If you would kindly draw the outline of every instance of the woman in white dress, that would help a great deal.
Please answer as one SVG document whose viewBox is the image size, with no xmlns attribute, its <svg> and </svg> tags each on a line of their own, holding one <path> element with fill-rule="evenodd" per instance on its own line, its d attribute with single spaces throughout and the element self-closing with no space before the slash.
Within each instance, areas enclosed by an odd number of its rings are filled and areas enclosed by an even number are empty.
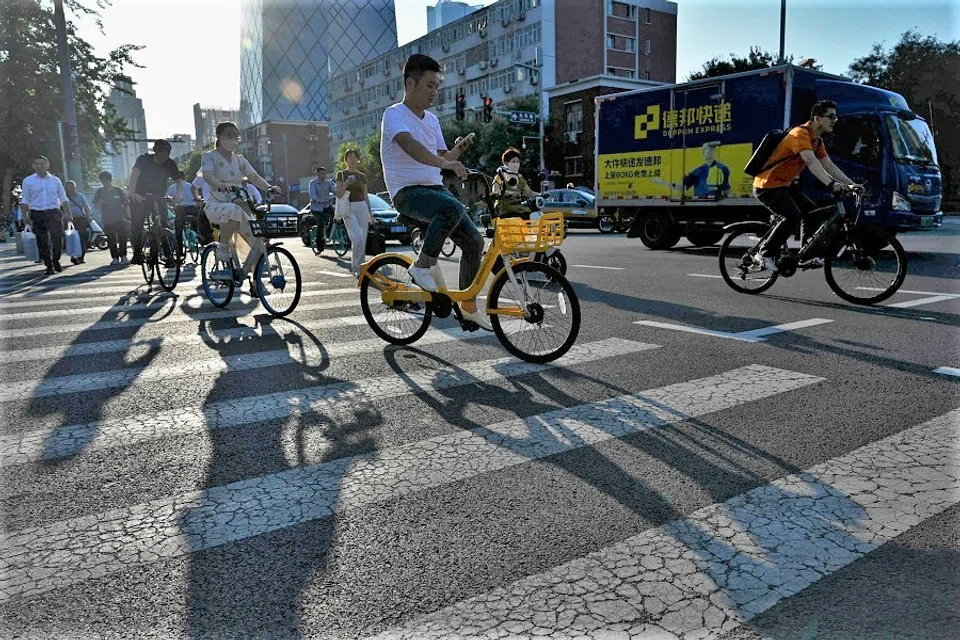
<svg viewBox="0 0 960 640">
<path fill-rule="evenodd" d="M 202 154 L 201 165 L 202 174 L 210 192 L 205 205 L 205 213 L 209 221 L 220 226 L 220 238 L 217 259 L 228 264 L 234 252 L 234 234 L 239 232 L 250 248 L 242 267 L 242 277 L 249 275 L 263 251 L 263 241 L 253 236 L 248 220 L 253 212 L 248 212 L 245 201 L 236 197 L 232 187 L 243 188 L 243 179 L 247 178 L 249 182 L 262 189 L 276 192 L 280 190 L 270 185 L 258 174 L 244 157 L 235 152 L 239 145 L 240 135 L 237 126 L 231 122 L 220 122 L 216 128 L 217 141 L 214 150 Z M 230 269 L 214 271 L 210 276 L 216 278 L 235 277 Z"/>
</svg>

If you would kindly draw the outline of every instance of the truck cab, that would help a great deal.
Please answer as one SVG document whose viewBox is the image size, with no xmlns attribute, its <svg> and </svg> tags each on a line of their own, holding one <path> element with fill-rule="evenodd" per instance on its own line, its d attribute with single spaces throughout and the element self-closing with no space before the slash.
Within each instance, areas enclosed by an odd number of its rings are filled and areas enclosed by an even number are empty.
<svg viewBox="0 0 960 640">
<path fill-rule="evenodd" d="M 868 197 L 863 212 L 864 222 L 899 231 L 934 228 L 942 225 L 941 200 L 941 175 L 932 133 L 926 121 L 911 110 L 903 98 L 897 94 L 868 86 L 825 80 L 817 80 L 817 96 L 837 101 L 840 118 L 827 145 L 828 151 L 839 168 L 852 179 L 868 186 Z"/>
</svg>

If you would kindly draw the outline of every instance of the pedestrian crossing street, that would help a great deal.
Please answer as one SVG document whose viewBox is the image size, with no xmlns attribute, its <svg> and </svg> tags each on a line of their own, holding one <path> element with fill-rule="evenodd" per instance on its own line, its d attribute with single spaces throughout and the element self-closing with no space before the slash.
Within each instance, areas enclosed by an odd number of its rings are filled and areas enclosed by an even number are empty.
<svg viewBox="0 0 960 640">
<path fill-rule="evenodd" d="M 442 319 L 411 349 L 394 349 L 373 336 L 360 312 L 357 288 L 324 267 L 307 276 L 301 303 L 289 321 L 272 319 L 244 293 L 221 311 L 204 300 L 196 273 L 188 267 L 174 297 L 145 287 L 139 270 L 97 266 L 96 254 L 62 276 L 40 281 L 5 248 L 0 250 L 0 409 L 5 417 L 0 439 L 0 495 L 6 516 L 0 538 L 0 614 L 16 637 L 617 638 L 707 638 L 736 632 L 757 617 L 960 502 L 960 408 L 799 469 L 711 424 L 713 416 L 778 412 L 779 403 L 811 399 L 835 382 L 812 371 L 794 371 L 755 361 L 733 362 L 722 370 L 688 370 L 680 380 L 657 374 L 675 349 L 647 342 L 627 318 L 620 327 L 593 328 L 588 305 L 580 341 L 559 361 L 537 365 L 510 358 L 491 334 L 465 332 Z M 649 372 L 634 374 L 637 361 L 650 363 Z"/>
</svg>

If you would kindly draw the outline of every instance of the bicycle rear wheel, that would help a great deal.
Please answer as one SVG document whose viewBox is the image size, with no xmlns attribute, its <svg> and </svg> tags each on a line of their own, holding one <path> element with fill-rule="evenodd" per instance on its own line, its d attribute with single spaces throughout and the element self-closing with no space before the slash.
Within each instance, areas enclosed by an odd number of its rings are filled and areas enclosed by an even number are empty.
<svg viewBox="0 0 960 640">
<path fill-rule="evenodd" d="M 336 224 L 332 232 L 332 236 L 331 243 L 335 252 L 338 257 L 344 257 L 349 250 L 351 245 L 345 226 L 342 224 Z"/>
<path fill-rule="evenodd" d="M 538 363 L 550 362 L 564 355 L 576 341 L 581 323 L 581 312 L 578 297 L 567 279 L 557 271 L 543 263 L 530 261 L 517 264 L 513 268 L 520 290 L 510 282 L 506 269 L 499 274 L 490 289 L 489 297 L 490 319 L 495 333 L 502 344 L 513 355 L 526 361 Z M 523 311 L 523 316 L 495 314 L 494 310 L 506 310 Z"/>
<path fill-rule="evenodd" d="M 256 269 L 256 283 L 259 297 L 262 303 L 269 313 L 277 317 L 283 317 L 291 313 L 296 307 L 300 299 L 302 286 L 301 276 L 298 264 L 291 253 L 282 247 L 272 246 L 267 251 L 258 261 Z"/>
<path fill-rule="evenodd" d="M 184 237 L 183 242 L 191 261 L 195 265 L 199 263 L 199 259 L 201 248 L 199 241 L 199 235 L 195 229 L 188 227 L 184 231 Z"/>
<path fill-rule="evenodd" d="M 147 285 L 152 285 L 155 271 L 154 264 L 155 260 L 152 244 L 151 234 L 146 233 L 143 238 L 142 257 L 141 268 L 144 279 Z"/>
<path fill-rule="evenodd" d="M 722 278 L 729 286 L 740 293 L 751 294 L 759 294 L 772 287 L 779 275 L 776 271 L 760 269 L 754 261 L 762 234 L 759 229 L 743 229 L 734 231 L 722 242 L 719 254 L 719 265 Z"/>
<path fill-rule="evenodd" d="M 452 256 L 456 250 L 456 246 L 452 239 L 448 237 L 445 241 L 441 249 L 442 256 L 448 257 Z"/>
<path fill-rule="evenodd" d="M 407 272 L 410 263 L 397 256 L 388 256 L 375 259 L 368 270 L 362 282 L 360 290 L 360 300 L 363 313 L 368 323 L 375 333 L 384 340 L 392 344 L 405 345 L 411 344 L 423 336 L 429 327 L 432 316 L 432 310 L 429 303 L 402 301 L 389 305 L 382 301 L 382 291 L 388 288 L 404 287 L 418 289 Z"/>
<path fill-rule="evenodd" d="M 206 296 L 215 307 L 224 308 L 230 301 L 234 293 L 235 284 L 232 277 L 226 280 L 212 279 L 211 274 L 217 270 L 231 269 L 230 264 L 220 261 L 217 255 L 218 242 L 214 242 L 205 247 L 201 255 L 201 271 L 202 285 Z"/>
<path fill-rule="evenodd" d="M 423 245 L 423 234 L 420 228 L 414 228 L 411 232 L 411 246 L 413 250 L 418 255 Z"/>
<path fill-rule="evenodd" d="M 172 291 L 178 285 L 181 270 L 180 259 L 174 232 L 166 229 L 161 229 L 157 235 L 159 247 L 156 252 L 157 268 L 157 273 L 160 285 L 165 291 Z"/>
<path fill-rule="evenodd" d="M 907 260 L 903 247 L 895 237 L 871 236 L 855 232 L 852 236 L 840 239 L 828 249 L 824 263 L 824 275 L 829 286 L 839 297 L 855 304 L 873 304 L 885 300 L 894 294 L 901 286 L 907 273 Z"/>
</svg>

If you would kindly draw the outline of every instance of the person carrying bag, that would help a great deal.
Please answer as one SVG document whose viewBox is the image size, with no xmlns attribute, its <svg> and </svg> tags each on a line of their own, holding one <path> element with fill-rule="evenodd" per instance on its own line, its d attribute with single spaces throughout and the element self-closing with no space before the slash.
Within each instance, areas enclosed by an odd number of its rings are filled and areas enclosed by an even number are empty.
<svg viewBox="0 0 960 640">
<path fill-rule="evenodd" d="M 337 208 L 335 212 L 335 219 L 343 219 L 351 242 L 351 271 L 355 277 L 359 277 L 359 270 L 366 253 L 368 232 L 370 225 L 375 223 L 367 191 L 367 176 L 358 169 L 361 160 L 359 152 L 353 148 L 345 152 L 343 160 L 348 168 L 337 173 L 336 186 Z M 341 198 L 347 198 L 346 206 L 341 206 Z"/>
</svg>

